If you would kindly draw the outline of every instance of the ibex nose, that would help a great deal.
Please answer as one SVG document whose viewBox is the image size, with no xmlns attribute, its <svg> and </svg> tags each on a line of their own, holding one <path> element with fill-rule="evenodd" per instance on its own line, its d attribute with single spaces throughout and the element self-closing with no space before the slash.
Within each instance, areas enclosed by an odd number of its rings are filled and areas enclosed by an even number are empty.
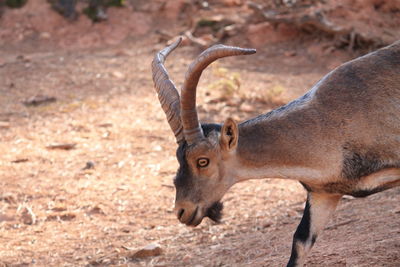
<svg viewBox="0 0 400 267">
<path fill-rule="evenodd" d="M 183 201 L 181 202 L 176 202 L 175 205 L 175 212 L 177 217 L 180 222 L 185 224 L 188 225 L 195 225 L 199 224 L 199 213 L 198 215 L 199 210 L 198 206 L 191 202 Z"/>
<path fill-rule="evenodd" d="M 177 211 L 177 216 L 178 220 L 181 220 L 181 218 L 185 211 L 186 210 L 182 208 Z"/>
</svg>

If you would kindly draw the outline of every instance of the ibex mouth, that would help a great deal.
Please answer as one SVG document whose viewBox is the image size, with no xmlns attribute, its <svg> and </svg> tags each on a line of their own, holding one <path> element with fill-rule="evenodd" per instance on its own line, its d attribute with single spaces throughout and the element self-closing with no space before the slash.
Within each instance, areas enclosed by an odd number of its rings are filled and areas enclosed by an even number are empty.
<svg viewBox="0 0 400 267">
<path fill-rule="evenodd" d="M 222 213 L 223 205 L 220 201 L 214 203 L 202 213 L 200 208 L 198 207 L 194 210 L 190 216 L 184 216 L 185 210 L 181 209 L 177 212 L 177 216 L 180 222 L 189 226 L 195 227 L 199 225 L 202 221 L 204 217 L 208 217 L 209 218 L 213 221 L 219 224 L 222 217 Z"/>
<path fill-rule="evenodd" d="M 190 213 L 190 209 L 187 209 L 181 208 L 177 213 L 178 220 L 182 223 L 187 225 L 188 226 L 192 226 L 194 227 L 200 224 L 203 218 L 203 217 L 201 214 L 199 207 L 197 206 L 192 213 Z"/>
<path fill-rule="evenodd" d="M 201 223 L 202 219 L 203 218 L 197 218 L 199 208 L 197 207 L 189 219 L 186 223 L 186 225 L 190 226 L 194 226 L 194 227 Z"/>
</svg>

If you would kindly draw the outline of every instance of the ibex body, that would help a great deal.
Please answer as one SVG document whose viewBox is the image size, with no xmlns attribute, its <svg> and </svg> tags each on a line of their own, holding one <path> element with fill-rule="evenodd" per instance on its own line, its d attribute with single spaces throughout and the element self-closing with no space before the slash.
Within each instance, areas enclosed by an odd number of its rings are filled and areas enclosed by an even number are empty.
<svg viewBox="0 0 400 267">
<path fill-rule="evenodd" d="M 253 54 L 255 50 L 221 46 L 212 47 L 202 53 L 189 68 L 180 97 L 163 66 L 164 59 L 179 43 L 179 41 L 157 54 L 153 62 L 153 77 L 159 98 L 178 143 L 177 156 L 180 166 L 175 179 L 176 195 L 175 209 L 179 220 L 183 223 L 193 226 L 199 225 L 205 216 L 218 221 L 222 207 L 220 201 L 226 191 L 234 184 L 244 180 L 258 178 L 277 178 L 294 179 L 300 181 L 307 191 L 308 195 L 303 217 L 294 235 L 291 255 L 288 266 L 302 266 L 309 251 L 343 195 L 363 197 L 400 185 L 400 42 L 344 64 L 324 77 L 304 96 L 278 109 L 239 124 L 228 118 L 223 125 L 213 124 L 199 125 L 196 109 L 196 87 L 202 71 L 213 61 L 221 57 L 243 54 Z"/>
</svg>

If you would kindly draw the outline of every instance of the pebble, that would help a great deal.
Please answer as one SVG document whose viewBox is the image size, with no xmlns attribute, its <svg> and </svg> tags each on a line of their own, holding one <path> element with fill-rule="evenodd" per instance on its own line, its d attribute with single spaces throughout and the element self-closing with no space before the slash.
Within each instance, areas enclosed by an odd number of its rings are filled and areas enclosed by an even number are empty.
<svg viewBox="0 0 400 267">
<path fill-rule="evenodd" d="M 113 73 L 112 71 L 112 75 L 117 78 L 120 79 L 126 78 L 124 77 L 126 76 L 122 73 L 118 71 L 114 71 Z"/>
<path fill-rule="evenodd" d="M 136 251 L 131 255 L 129 256 L 132 260 L 133 259 L 145 258 L 150 257 L 162 255 L 163 251 L 160 245 L 155 243 L 153 243 L 148 245 L 143 248 Z"/>
<path fill-rule="evenodd" d="M 35 215 L 30 207 L 23 207 L 21 213 L 21 220 L 24 224 L 31 225 L 35 224 L 36 222 L 36 215 Z"/>
</svg>

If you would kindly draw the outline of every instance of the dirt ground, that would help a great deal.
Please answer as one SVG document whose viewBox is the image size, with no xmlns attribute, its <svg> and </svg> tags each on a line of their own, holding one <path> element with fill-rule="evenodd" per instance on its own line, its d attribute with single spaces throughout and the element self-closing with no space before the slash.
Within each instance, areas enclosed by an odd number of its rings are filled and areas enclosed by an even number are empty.
<svg viewBox="0 0 400 267">
<path fill-rule="evenodd" d="M 247 181 L 234 186 L 224 197 L 224 216 L 221 224 L 215 224 L 206 219 L 198 228 L 189 228 L 179 223 L 172 211 L 175 192 L 172 180 L 177 167 L 174 137 L 169 128 L 154 92 L 151 79 L 150 64 L 154 53 L 164 45 L 155 33 L 150 32 L 145 36 L 127 38 L 117 43 L 70 47 L 35 38 L 1 43 L 0 62 L 0 266 L 284 266 L 290 254 L 292 236 L 301 217 L 305 199 L 305 191 L 297 182 L 271 179 Z M 240 121 L 270 110 L 301 95 L 331 69 L 356 55 L 343 51 L 320 53 L 327 44 L 305 39 L 296 42 L 286 41 L 265 45 L 253 56 L 221 60 L 204 73 L 198 91 L 200 117 L 203 122 L 221 122 L 229 115 Z M 307 266 L 400 266 L 400 223 L 399 188 L 361 199 L 344 198 L 333 218 L 317 241 L 307 262 Z M 171 55 L 166 65 L 176 85 L 181 85 L 187 66 L 201 50 L 193 46 L 184 46 Z M 153 243 L 160 244 L 162 255 L 143 258 L 132 258 L 133 251 Z M 241 86 L 232 91 L 214 83 L 227 84 L 234 76 Z M 34 105 L 40 99 L 47 99 L 46 103 Z M 221 98 L 228 93 L 229 99 Z"/>
</svg>

